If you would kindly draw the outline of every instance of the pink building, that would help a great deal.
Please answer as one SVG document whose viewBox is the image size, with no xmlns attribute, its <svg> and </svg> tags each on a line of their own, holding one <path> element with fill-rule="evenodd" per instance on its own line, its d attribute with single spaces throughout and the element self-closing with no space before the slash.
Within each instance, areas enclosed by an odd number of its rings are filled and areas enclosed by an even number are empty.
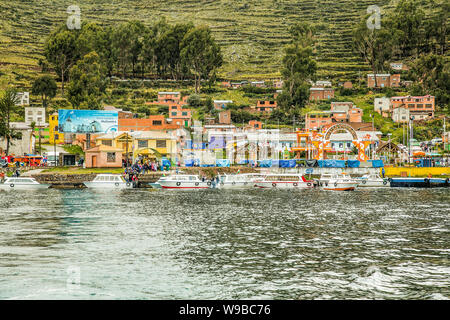
<svg viewBox="0 0 450 320">
<path fill-rule="evenodd" d="M 85 163 L 87 168 L 118 168 L 122 167 L 122 149 L 116 148 L 109 146 L 103 145 L 99 145 L 85 151 L 85 155 L 86 161 Z"/>
</svg>

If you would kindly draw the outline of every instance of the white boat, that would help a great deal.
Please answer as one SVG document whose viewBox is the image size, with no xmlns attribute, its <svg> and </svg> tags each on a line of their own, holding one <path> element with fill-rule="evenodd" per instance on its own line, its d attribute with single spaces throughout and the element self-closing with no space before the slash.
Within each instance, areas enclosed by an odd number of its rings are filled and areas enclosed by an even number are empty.
<svg viewBox="0 0 450 320">
<path fill-rule="evenodd" d="M 332 179 L 334 178 L 335 174 L 331 173 L 322 173 L 319 179 L 319 184 L 320 186 L 324 186 L 326 184 Z"/>
<path fill-rule="evenodd" d="M 338 175 L 334 175 L 328 182 L 324 182 L 323 186 L 323 190 L 342 191 L 352 191 L 356 189 L 359 183 L 359 182 L 352 178 L 348 175 L 344 173 Z"/>
<path fill-rule="evenodd" d="M 262 188 L 285 189 L 299 189 L 314 188 L 314 180 L 306 180 L 305 177 L 300 174 L 267 174 L 261 179 L 255 180 L 255 187 Z"/>
<path fill-rule="evenodd" d="M 134 183 L 125 181 L 125 179 L 119 174 L 98 174 L 94 179 L 93 181 L 83 183 L 89 188 L 115 189 L 128 189 L 133 188 L 133 184 Z"/>
<path fill-rule="evenodd" d="M 389 186 L 389 182 L 387 178 L 384 179 L 377 174 L 367 174 L 355 179 L 359 182 L 359 187 L 384 187 Z"/>
<path fill-rule="evenodd" d="M 218 187 L 223 189 L 246 188 L 251 188 L 255 186 L 255 181 L 262 179 L 265 175 L 250 173 L 252 174 L 246 174 L 224 175 L 220 175 L 219 178 L 219 183 Z"/>
<path fill-rule="evenodd" d="M 45 189 L 49 188 L 51 186 L 48 184 L 42 184 L 35 180 L 34 178 L 30 177 L 7 177 L 3 183 L 0 183 L 0 189 L 7 190 L 12 190 L 16 189 L 21 190 Z"/>
<path fill-rule="evenodd" d="M 184 175 L 172 175 L 160 178 L 157 182 L 163 189 L 206 189 L 211 187 L 212 183 L 208 180 L 202 181 L 198 176 L 194 175 L 188 175 L 182 174 Z"/>
</svg>

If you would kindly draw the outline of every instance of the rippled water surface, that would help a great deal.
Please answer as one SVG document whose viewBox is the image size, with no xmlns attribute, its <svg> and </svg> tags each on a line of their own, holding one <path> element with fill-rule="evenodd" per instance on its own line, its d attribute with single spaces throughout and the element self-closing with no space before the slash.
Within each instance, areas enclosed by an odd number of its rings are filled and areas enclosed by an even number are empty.
<svg viewBox="0 0 450 320">
<path fill-rule="evenodd" d="M 0 192 L 0 299 L 355 299 L 450 299 L 450 194 L 449 189 L 386 189 L 349 192 L 251 190 L 247 191 L 167 191 L 135 190 L 106 192 L 87 190 L 50 190 L 36 192 Z"/>
</svg>

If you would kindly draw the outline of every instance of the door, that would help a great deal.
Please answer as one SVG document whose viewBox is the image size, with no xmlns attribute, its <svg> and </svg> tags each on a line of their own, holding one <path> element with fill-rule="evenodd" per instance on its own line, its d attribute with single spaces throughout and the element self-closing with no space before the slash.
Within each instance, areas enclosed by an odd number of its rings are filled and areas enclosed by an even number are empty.
<svg viewBox="0 0 450 320">
<path fill-rule="evenodd" d="M 97 156 L 92 156 L 92 167 L 97 167 Z"/>
</svg>

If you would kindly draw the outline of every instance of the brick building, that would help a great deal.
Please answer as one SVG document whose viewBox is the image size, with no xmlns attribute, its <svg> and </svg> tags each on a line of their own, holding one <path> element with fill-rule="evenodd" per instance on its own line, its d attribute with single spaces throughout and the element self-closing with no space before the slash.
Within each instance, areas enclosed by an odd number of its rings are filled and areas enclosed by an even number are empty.
<svg viewBox="0 0 450 320">
<path fill-rule="evenodd" d="M 164 115 L 153 115 L 143 119 L 132 118 L 130 119 L 120 119 L 119 117 L 118 123 L 119 127 L 119 131 L 142 131 L 163 130 L 174 130 L 180 128 L 182 124 L 176 124 L 169 120 L 169 121 L 165 119 Z"/>
<path fill-rule="evenodd" d="M 334 98 L 334 89 L 332 88 L 318 87 L 313 87 L 311 88 L 310 89 L 310 95 L 309 100 L 311 101 L 315 101 L 326 100 Z"/>
<path fill-rule="evenodd" d="M 428 95 L 426 96 L 403 96 L 391 97 L 390 101 L 391 103 L 392 110 L 397 109 L 395 108 L 403 107 L 409 110 L 410 116 L 414 117 L 414 120 L 423 120 L 427 119 L 434 118 L 435 106 L 435 97 Z"/>
<path fill-rule="evenodd" d="M 400 74 L 376 74 L 377 86 L 377 88 L 392 87 L 392 88 L 401 86 L 400 85 Z M 370 88 L 375 88 L 375 79 L 374 74 L 368 74 L 367 77 L 367 86 Z"/>
<path fill-rule="evenodd" d="M 261 100 L 257 102 L 256 110 L 260 112 L 272 112 L 274 109 L 278 107 L 277 102 L 275 101 L 263 101 Z"/>
</svg>

